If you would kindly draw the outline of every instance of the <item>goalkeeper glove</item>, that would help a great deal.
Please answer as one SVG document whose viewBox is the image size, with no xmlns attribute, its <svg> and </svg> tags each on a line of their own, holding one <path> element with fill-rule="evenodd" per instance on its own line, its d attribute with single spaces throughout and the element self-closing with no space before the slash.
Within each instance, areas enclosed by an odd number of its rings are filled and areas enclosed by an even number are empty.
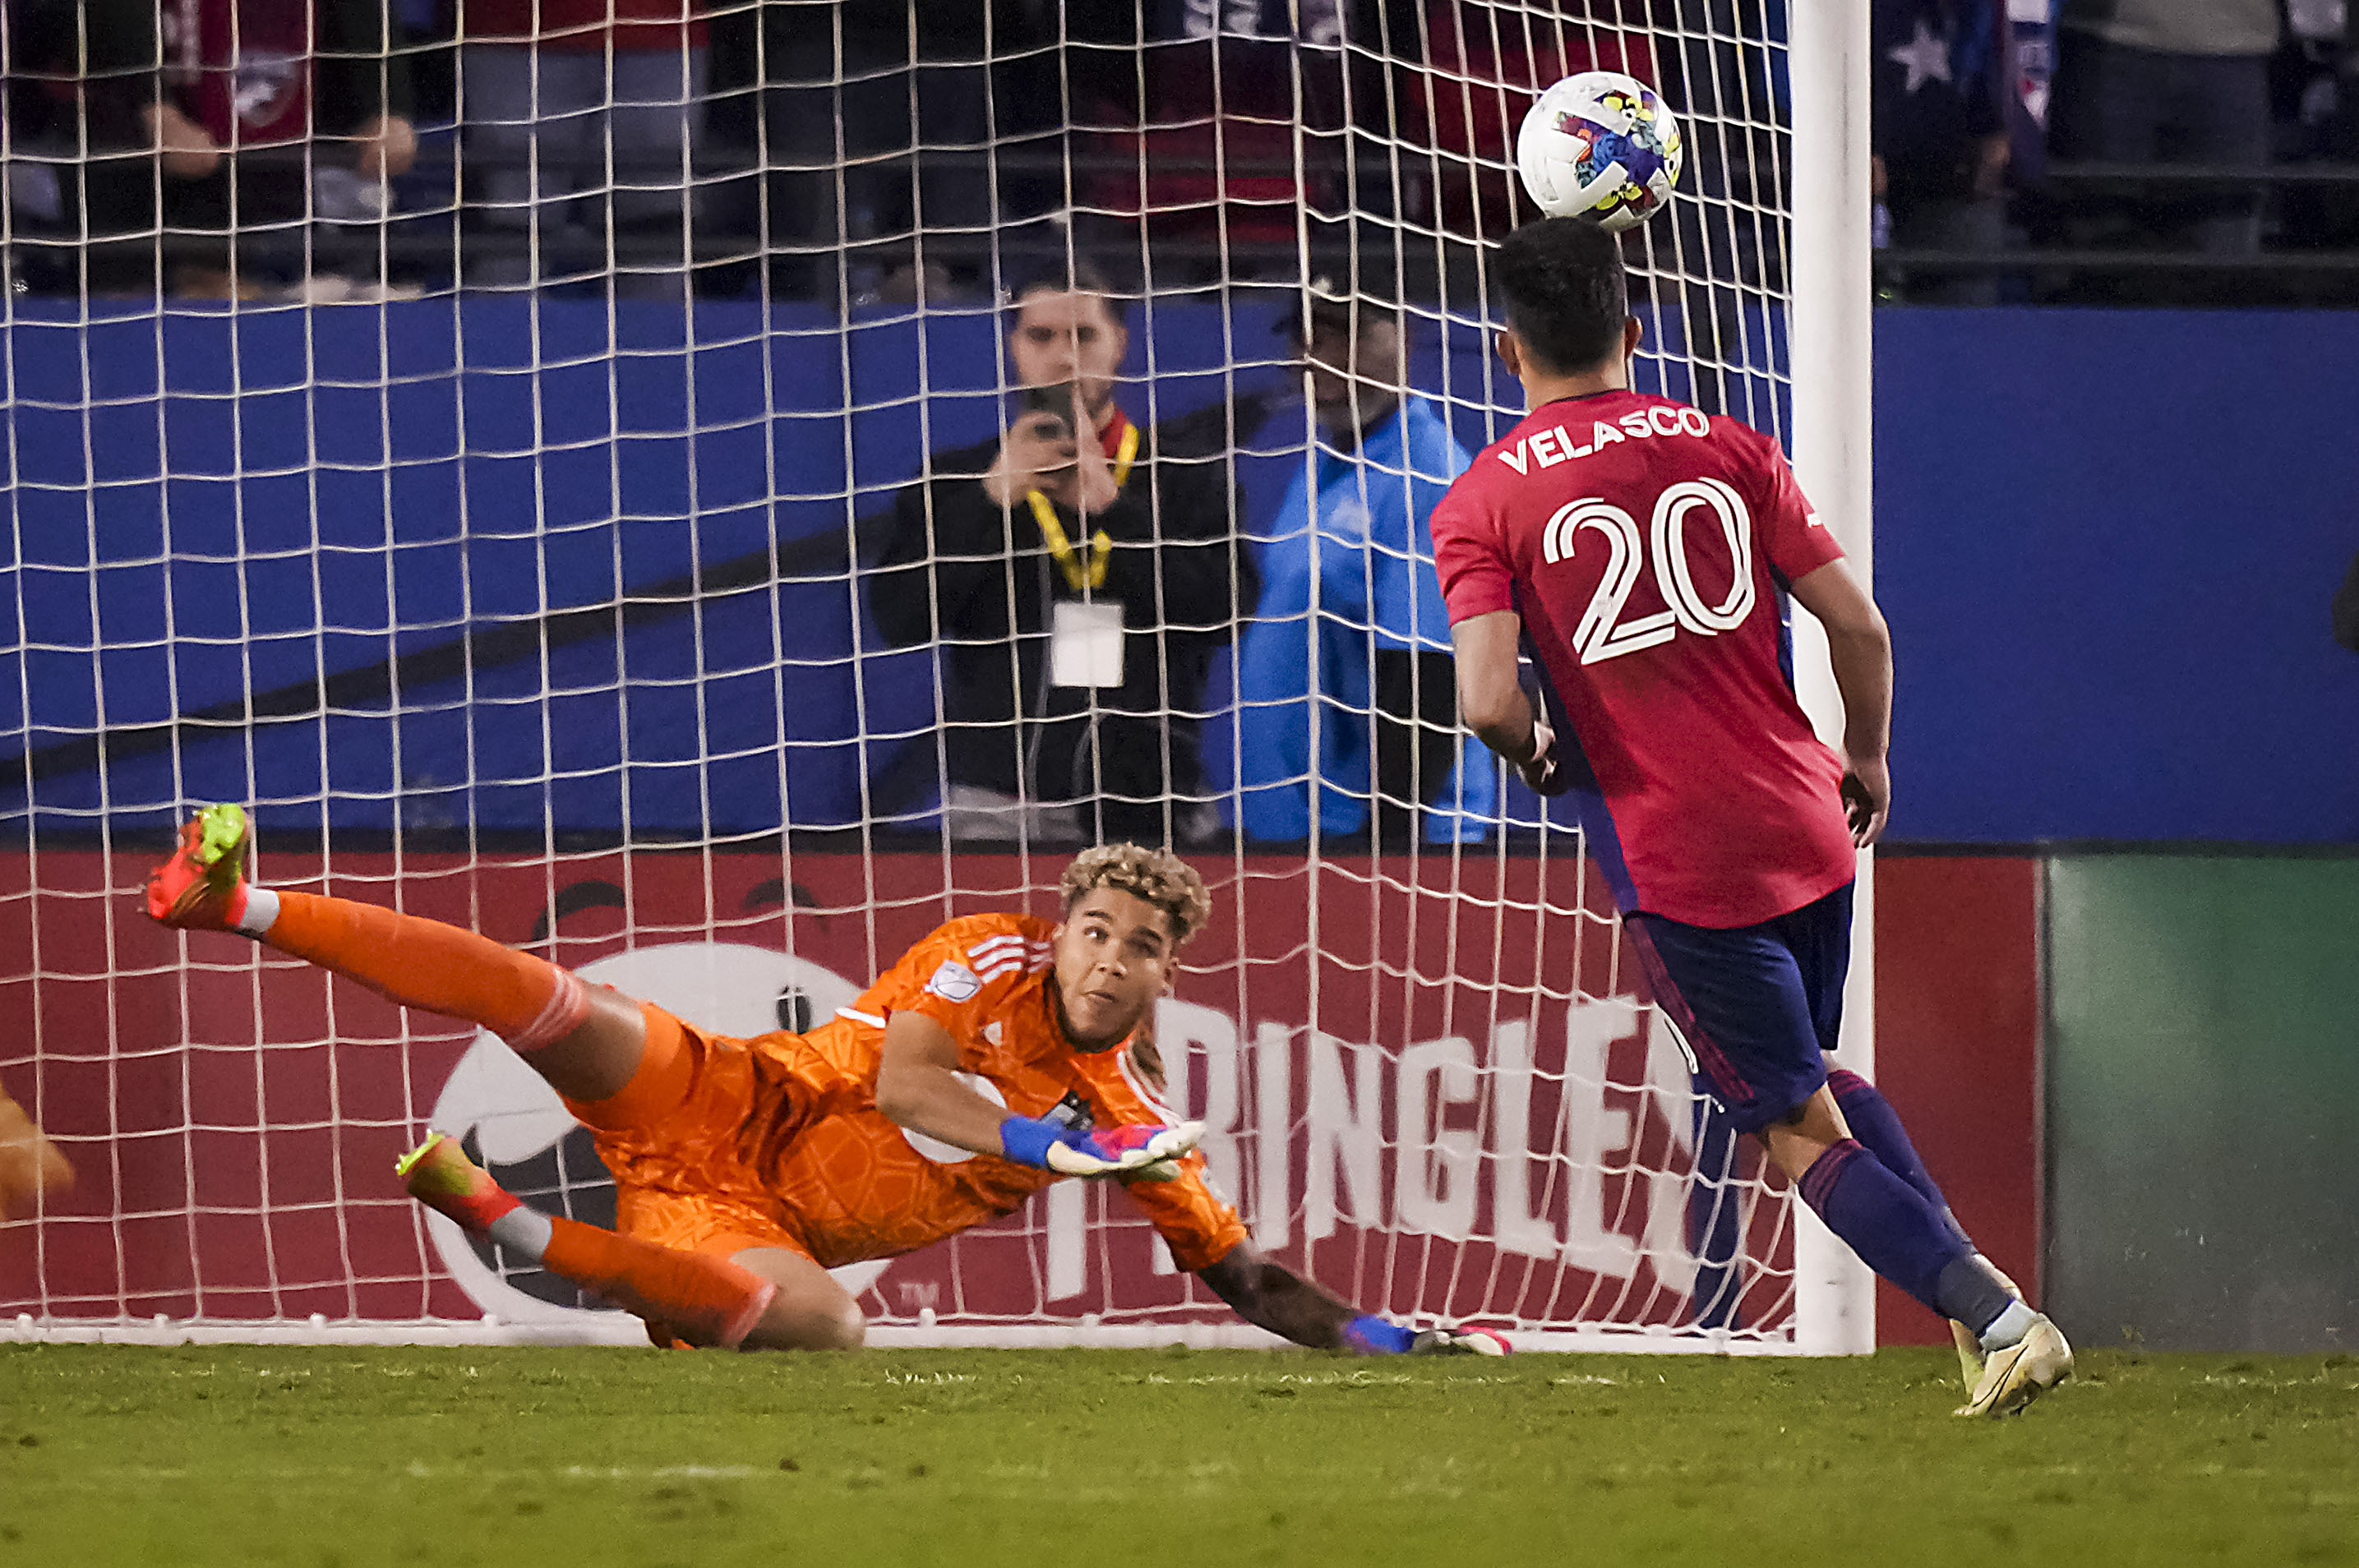
<svg viewBox="0 0 2359 1568">
<path fill-rule="evenodd" d="M 1443 1325 L 1417 1332 L 1374 1314 L 1363 1314 L 1349 1321 L 1341 1331 L 1344 1347 L 1361 1354 L 1470 1355 L 1506 1355 L 1512 1349 L 1503 1336 L 1486 1328 Z"/>
<path fill-rule="evenodd" d="M 1152 1124 L 1119 1124 L 1090 1131 L 1040 1119 L 1010 1116 L 1001 1123 L 1003 1152 L 1010 1161 L 1065 1175 L 1161 1181 L 1177 1176 L 1180 1159 L 1194 1149 L 1205 1130 L 1203 1122 L 1188 1122 L 1169 1127 Z"/>
<path fill-rule="evenodd" d="M 1422 1331 L 1417 1335 L 1410 1347 L 1410 1354 L 1502 1356 L 1511 1353 L 1513 1347 L 1502 1334 L 1487 1328 L 1460 1325 L 1440 1325 Z"/>
</svg>

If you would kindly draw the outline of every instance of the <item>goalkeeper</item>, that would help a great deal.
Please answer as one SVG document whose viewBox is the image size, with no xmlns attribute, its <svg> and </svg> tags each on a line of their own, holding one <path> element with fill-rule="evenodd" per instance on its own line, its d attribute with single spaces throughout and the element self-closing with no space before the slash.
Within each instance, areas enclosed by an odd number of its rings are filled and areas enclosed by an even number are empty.
<svg viewBox="0 0 2359 1568">
<path fill-rule="evenodd" d="M 147 911 L 168 927 L 237 932 L 363 983 L 396 1002 L 471 1021 L 499 1034 L 591 1130 L 618 1186 L 615 1232 L 526 1208 L 438 1133 L 400 1162 L 409 1194 L 460 1225 L 636 1314 L 658 1342 L 748 1348 L 852 1348 L 863 1343 L 864 1314 L 828 1269 L 916 1249 L 1009 1212 L 1060 1175 L 1120 1180 L 1187 1269 L 1248 1321 L 1303 1346 L 1374 1352 L 1504 1349 L 1486 1331 L 1411 1330 L 1353 1308 L 1256 1252 L 1237 1215 L 1206 1183 L 1194 1125 L 1175 1125 L 1126 1047 L 1172 982 L 1179 948 L 1205 922 L 1211 901 L 1197 872 L 1167 852 L 1121 844 L 1084 850 L 1063 874 L 1061 924 L 1008 913 L 954 919 L 912 948 L 858 1001 L 808 1033 L 728 1039 L 463 929 L 360 903 L 251 886 L 242 873 L 250 832 L 242 809 L 220 805 L 199 814 L 147 886 Z M 919 1153 L 908 1132 L 951 1144 L 977 1157 L 941 1163 Z"/>
</svg>

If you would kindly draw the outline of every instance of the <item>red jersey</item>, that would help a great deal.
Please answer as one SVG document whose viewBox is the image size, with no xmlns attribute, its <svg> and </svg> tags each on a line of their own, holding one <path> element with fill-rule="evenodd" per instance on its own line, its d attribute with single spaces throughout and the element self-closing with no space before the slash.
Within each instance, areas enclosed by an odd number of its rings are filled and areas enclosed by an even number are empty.
<svg viewBox="0 0 2359 1568">
<path fill-rule="evenodd" d="M 159 7 L 158 18 L 165 79 L 179 92 L 184 106 L 221 146 L 230 150 L 304 141 L 310 135 L 315 31 L 311 0 L 172 0 Z"/>
<path fill-rule="evenodd" d="M 533 43 L 542 49 L 602 53 L 611 45 L 615 50 L 680 50 L 707 46 L 709 27 L 701 0 L 462 0 L 461 10 L 462 40 L 472 43 Z"/>
<path fill-rule="evenodd" d="M 1853 879 L 1857 860 L 1840 795 L 1841 762 L 1816 737 L 1794 694 L 1784 593 L 1790 583 L 1843 554 L 1807 503 L 1777 443 L 1743 424 L 1656 396 L 1614 392 L 1552 402 L 1527 416 L 1454 482 L 1430 519 L 1440 580 L 1451 622 L 1511 610 L 1550 689 L 1550 707 L 1591 849 L 1623 906 L 1713 929 L 1757 924 L 1812 903 Z"/>
</svg>

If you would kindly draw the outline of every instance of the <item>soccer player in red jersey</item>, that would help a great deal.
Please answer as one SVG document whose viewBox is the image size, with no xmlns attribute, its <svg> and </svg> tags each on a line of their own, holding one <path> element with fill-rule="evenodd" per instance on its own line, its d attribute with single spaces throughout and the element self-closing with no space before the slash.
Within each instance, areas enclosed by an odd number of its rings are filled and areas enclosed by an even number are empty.
<svg viewBox="0 0 2359 1568">
<path fill-rule="evenodd" d="M 1628 935 L 1699 1081 L 1736 1130 L 1756 1136 L 1815 1211 L 1876 1271 L 1973 1335 L 1980 1356 L 1962 1415 L 2011 1412 L 2070 1373 L 2071 1353 L 2061 1334 L 1973 1248 L 1886 1100 L 1864 1079 L 1825 1064 L 1837 1040 L 1858 848 L 1875 842 L 1889 810 L 1890 641 L 1881 614 L 1805 500 L 1775 441 L 1734 420 L 1631 390 L 1627 366 L 1639 343 L 1617 241 L 1591 222 L 1554 218 L 1516 230 L 1499 246 L 1491 274 L 1506 305 L 1496 351 L 1525 389 L 1529 414 L 1458 479 L 1431 518 L 1439 574 L 1452 628 L 1462 710 L 1469 726 L 1542 794 L 1574 794 L 1590 851 L 1616 893 Z M 1847 722 L 1841 758 L 1817 740 L 1793 692 L 1786 600 L 1790 594 L 1825 626 Z M 1541 676 L 1538 705 L 1518 685 L 1522 649 Z"/>
<path fill-rule="evenodd" d="M 1194 1124 L 1173 1126 L 1135 1041 L 1175 976 L 1179 948 L 1207 919 L 1211 902 L 1198 873 L 1169 853 L 1119 844 L 1083 851 L 1064 874 L 1062 922 L 1007 913 L 954 919 L 919 944 L 853 1005 L 807 1033 L 726 1038 L 463 929 L 364 903 L 250 885 L 242 871 L 251 830 L 237 806 L 210 806 L 184 827 L 180 849 L 153 872 L 146 894 L 150 916 L 173 928 L 236 932 L 358 981 L 399 1003 L 468 1020 L 498 1033 L 592 1130 L 618 1186 L 614 1232 L 527 1208 L 438 1133 L 399 1167 L 410 1194 L 464 1227 L 639 1314 L 658 1342 L 749 1348 L 851 1348 L 863 1342 L 864 1314 L 828 1269 L 915 1249 L 1012 1210 L 1060 1175 L 1119 1180 L 1188 1270 L 1248 1321 L 1304 1346 L 1368 1352 L 1499 1353 L 1506 1343 L 1487 1329 L 1411 1329 L 1355 1309 L 1256 1251 L 1236 1212 L 1206 1182 Z M 933 1160 L 906 1134 L 919 1134 L 973 1154 Z"/>
</svg>

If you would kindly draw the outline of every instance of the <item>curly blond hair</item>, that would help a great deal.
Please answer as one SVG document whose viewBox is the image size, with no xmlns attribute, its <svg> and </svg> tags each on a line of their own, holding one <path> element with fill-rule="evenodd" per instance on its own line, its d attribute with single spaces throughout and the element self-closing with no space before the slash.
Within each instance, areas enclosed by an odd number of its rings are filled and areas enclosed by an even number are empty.
<svg viewBox="0 0 2359 1568">
<path fill-rule="evenodd" d="M 1086 894 L 1104 887 L 1128 893 L 1161 910 L 1170 922 L 1175 946 L 1202 929 L 1211 913 L 1211 897 L 1201 876 L 1191 866 L 1167 850 L 1123 843 L 1095 847 L 1079 853 L 1064 871 L 1060 883 L 1061 908 L 1069 912 Z"/>
</svg>

